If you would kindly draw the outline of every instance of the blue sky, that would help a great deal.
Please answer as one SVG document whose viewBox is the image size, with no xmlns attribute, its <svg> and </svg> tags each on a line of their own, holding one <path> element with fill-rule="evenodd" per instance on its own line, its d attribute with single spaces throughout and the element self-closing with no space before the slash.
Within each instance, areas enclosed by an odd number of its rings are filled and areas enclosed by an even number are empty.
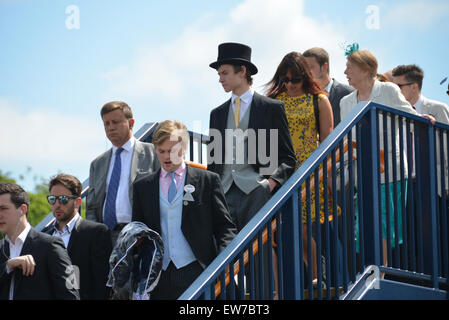
<svg viewBox="0 0 449 320">
<path fill-rule="evenodd" d="M 448 103 L 447 84 L 439 86 L 440 81 L 449 75 L 448 51 L 449 5 L 448 1 L 329 1 L 290 0 L 164 1 L 133 0 L 129 1 L 107 0 L 0 0 L 0 37 L 2 45 L 0 52 L 0 169 L 16 178 L 31 166 L 33 174 L 46 180 L 58 172 L 74 174 L 82 181 L 88 177 L 89 164 L 96 156 L 109 148 L 111 144 L 105 137 L 99 112 L 103 104 L 112 100 L 126 101 L 133 110 L 136 121 L 135 131 L 145 123 L 170 119 L 182 120 L 189 127 L 207 133 L 209 111 L 229 98 L 219 85 L 217 73 L 207 65 L 216 60 L 218 43 L 231 41 L 246 43 L 253 48 L 252 61 L 260 68 L 253 85 L 256 91 L 263 92 L 263 84 L 269 81 L 282 57 L 290 51 L 303 51 L 314 46 L 321 46 L 329 52 L 331 60 L 331 75 L 344 83 L 345 56 L 339 44 L 358 42 L 361 48 L 370 50 L 379 60 L 379 72 L 384 72 L 400 64 L 416 63 L 425 70 L 423 92 L 427 97 Z M 30 192 L 34 184 L 31 175 L 19 182 Z M 75 5 L 80 18 L 75 20 L 74 11 L 65 10 Z M 79 22 L 79 28 L 69 28 Z"/>
</svg>

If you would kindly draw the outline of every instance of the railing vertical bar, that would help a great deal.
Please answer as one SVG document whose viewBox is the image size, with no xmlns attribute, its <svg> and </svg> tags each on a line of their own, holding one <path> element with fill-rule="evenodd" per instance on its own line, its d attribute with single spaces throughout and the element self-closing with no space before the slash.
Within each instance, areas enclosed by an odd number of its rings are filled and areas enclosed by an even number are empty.
<svg viewBox="0 0 449 320">
<path fill-rule="evenodd" d="M 293 206 L 298 208 L 298 221 L 299 229 L 298 227 L 299 235 L 298 234 L 299 242 L 299 249 L 298 247 L 299 255 L 299 268 L 300 272 L 299 277 L 300 281 L 299 290 L 299 296 L 302 301 L 304 298 L 305 277 L 304 258 L 304 251 L 303 230 L 304 226 L 303 219 L 303 203 L 302 196 L 299 196 L 300 194 L 299 190 L 302 190 L 302 186 L 305 184 L 301 184 L 294 194 L 298 195 L 297 205 L 295 205 L 295 201 L 293 201 Z"/>
<path fill-rule="evenodd" d="M 282 239 L 283 233 L 282 214 L 280 210 L 279 212 L 276 219 L 276 233 L 277 249 L 277 253 L 278 275 L 278 296 L 280 300 L 284 300 L 284 290 L 283 286 L 284 282 L 283 269 L 283 246 Z"/>
<path fill-rule="evenodd" d="M 238 283 L 238 287 L 239 299 L 244 301 L 246 292 L 245 286 L 246 288 L 245 279 L 245 271 L 244 258 L 244 254 L 245 250 L 241 250 L 243 251 L 240 253 L 238 261 L 239 261 Z"/>
<path fill-rule="evenodd" d="M 190 143 L 189 144 L 189 156 L 191 162 L 195 161 L 194 158 L 194 138 L 193 133 L 192 133 L 189 138 Z"/>
<path fill-rule="evenodd" d="M 227 289 L 226 286 L 226 275 L 225 271 L 222 271 L 220 275 L 220 300 L 226 300 Z"/>
<path fill-rule="evenodd" d="M 448 254 L 447 224 L 446 218 L 447 206 L 446 207 L 447 199 L 446 192 L 445 169 L 445 159 L 444 138 L 443 129 L 438 129 L 439 137 L 440 171 L 438 174 L 440 175 L 441 203 L 439 211 L 437 217 L 439 216 L 439 223 L 436 225 L 439 225 L 440 234 L 438 242 L 439 243 L 441 259 L 439 259 L 441 266 L 440 265 L 441 270 L 439 274 L 443 277 L 447 275 L 445 271 L 445 266 L 447 266 Z"/>
<path fill-rule="evenodd" d="M 388 253 L 384 250 L 382 228 L 383 228 L 382 219 L 383 212 L 382 211 L 382 179 L 381 166 L 382 156 L 380 152 L 381 151 L 380 147 L 380 143 L 382 140 L 380 136 L 381 134 L 384 135 L 384 133 L 380 129 L 380 125 L 381 117 L 383 121 L 384 115 L 382 112 L 377 112 L 377 119 L 376 123 L 379 137 L 377 140 L 377 155 L 378 159 L 377 163 L 378 177 L 379 184 L 377 185 L 378 189 L 378 220 L 379 228 L 378 232 L 379 238 L 379 242 L 380 260 L 379 264 L 382 265 L 383 263 L 383 257 Z M 385 176 L 385 168 L 389 168 L 388 167 L 385 162 L 386 158 L 385 155 L 385 149 L 383 154 L 384 164 L 384 178 Z"/>
<path fill-rule="evenodd" d="M 407 151 L 408 173 L 409 179 L 408 186 L 408 192 L 409 200 L 406 202 L 409 204 L 408 217 L 408 222 L 409 238 L 408 238 L 410 245 L 408 252 L 410 252 L 409 262 L 405 269 L 416 271 L 417 260 L 416 251 L 415 224 L 415 185 L 413 172 L 416 170 L 416 161 L 413 161 L 414 157 L 414 152 L 415 148 L 414 143 L 415 140 L 411 128 L 410 119 L 407 119 L 406 122 L 407 144 Z"/>
<path fill-rule="evenodd" d="M 363 155 L 361 151 L 361 146 L 359 145 L 362 141 L 361 136 L 361 125 L 359 124 L 357 125 L 356 136 L 357 146 L 356 151 L 357 163 L 356 161 L 357 167 L 357 193 L 358 193 L 357 197 L 358 219 L 358 231 L 359 229 L 358 238 L 359 252 L 360 256 L 360 260 L 364 266 L 365 257 L 364 238 L 364 228 L 363 210 L 362 199 L 364 195 L 363 180 L 362 171 Z"/>
<path fill-rule="evenodd" d="M 339 280 L 339 261 L 341 257 L 338 251 L 339 245 L 339 241 L 338 232 L 339 228 L 338 223 L 339 219 L 340 219 L 336 213 L 338 212 L 337 205 L 338 205 L 337 200 L 337 183 L 336 160 L 336 150 L 334 149 L 331 153 L 332 186 L 332 190 L 336 190 L 332 193 L 334 218 L 333 224 L 334 228 L 333 229 L 333 250 L 334 254 L 333 255 L 333 274 L 332 281 L 333 285 L 332 285 L 335 289 L 335 298 L 338 299 L 339 297 L 339 291 L 338 289 L 340 285 Z M 341 192 L 342 193 L 344 192 L 344 188 Z"/>
<path fill-rule="evenodd" d="M 310 176 L 306 180 L 306 213 L 307 219 L 306 217 L 307 225 L 307 255 L 308 267 L 307 265 L 308 273 L 308 287 L 309 299 L 312 300 L 313 298 L 313 266 L 312 243 L 312 230 L 311 207 L 311 199 L 310 180 Z"/>
<path fill-rule="evenodd" d="M 350 250 L 351 271 L 350 278 L 352 282 L 355 282 L 356 276 L 356 248 L 354 239 L 355 239 L 354 229 L 355 223 L 354 197 L 354 184 L 353 161 L 353 151 L 352 147 L 353 135 L 352 130 L 348 132 L 348 169 L 349 191 L 349 206 L 348 210 L 350 225 L 349 235 L 350 237 L 348 242 Z"/>
<path fill-rule="evenodd" d="M 322 277 L 321 254 L 321 214 L 320 191 L 319 167 L 319 166 L 314 170 L 315 186 L 315 197 L 314 201 L 315 205 L 315 216 L 316 234 L 315 239 L 316 237 L 316 261 L 313 262 L 317 264 L 317 297 L 320 301 L 322 298 L 322 289 L 321 291 L 322 283 Z"/>
<path fill-rule="evenodd" d="M 273 253 L 274 249 L 273 245 L 272 224 L 272 220 L 270 220 L 267 227 L 267 235 L 268 257 L 268 274 L 269 284 L 268 282 L 269 295 L 267 299 L 273 300 L 274 286 L 274 272 L 273 267 L 274 269 L 273 258 Z"/>
<path fill-rule="evenodd" d="M 422 201 L 421 197 L 422 193 L 421 186 L 421 176 L 422 174 L 420 157 L 418 153 L 415 148 L 416 182 L 415 186 L 416 188 L 416 203 L 417 203 L 415 212 L 416 216 L 416 230 L 417 252 L 417 272 L 424 272 L 423 242 L 422 227 Z M 420 141 L 420 137 L 418 133 L 419 127 L 415 125 L 415 146 L 416 147 L 421 143 L 424 141 Z"/>
<path fill-rule="evenodd" d="M 399 267 L 399 219 L 400 215 L 399 210 L 398 197 L 397 186 L 398 188 L 397 169 L 397 157 L 399 156 L 396 151 L 397 150 L 396 137 L 397 137 L 396 130 L 396 120 L 398 116 L 392 114 L 391 119 L 391 129 L 390 133 L 392 138 L 392 150 L 394 155 L 392 160 L 393 176 L 393 183 L 392 181 L 393 189 L 393 202 L 394 232 L 395 256 L 395 260 L 392 259 L 392 265 L 397 268 Z"/>
<path fill-rule="evenodd" d="M 250 242 L 250 245 L 248 246 L 249 260 L 249 290 L 250 300 L 254 300 L 255 298 L 255 268 L 254 263 L 253 244 L 255 242 Z"/>
<path fill-rule="evenodd" d="M 403 237 L 402 246 L 402 262 L 399 268 L 406 268 L 408 263 L 407 246 L 407 225 L 408 217 L 407 219 L 406 192 L 406 186 L 407 180 L 405 176 L 405 163 L 406 165 L 404 154 L 405 150 L 404 137 L 404 132 L 405 128 L 404 123 L 404 118 L 399 116 L 399 125 L 400 159 L 400 177 L 401 185 L 400 183 L 401 191 L 401 205 L 402 227 L 402 233 Z M 408 170 L 408 174 L 410 181 L 412 176 L 411 170 Z"/>
<path fill-rule="evenodd" d="M 348 290 L 348 281 L 347 277 L 348 273 L 348 257 L 347 248 L 348 244 L 347 235 L 347 219 L 346 196 L 345 179 L 344 146 L 343 139 L 339 145 L 340 165 L 340 186 L 342 202 L 341 203 L 342 218 L 343 224 L 342 222 L 343 250 L 343 268 L 342 273 L 344 291 Z"/>
<path fill-rule="evenodd" d="M 261 230 L 258 234 L 258 261 L 259 267 L 258 274 L 259 290 L 258 295 L 259 299 L 268 299 L 265 295 L 265 282 L 264 280 L 265 274 L 264 251 L 262 232 Z"/>
<path fill-rule="evenodd" d="M 328 157 L 325 157 L 323 161 L 323 174 L 324 198 L 324 228 L 325 250 L 325 263 L 326 287 L 329 288 L 326 292 L 327 292 L 326 296 L 327 300 L 331 299 L 331 283 L 330 260 L 330 238 L 329 215 L 329 203 L 328 173 L 327 175 L 328 167 Z M 337 212 L 334 212 L 332 216 L 334 221 L 338 220 Z M 336 193 L 336 190 L 332 191 Z"/>
<path fill-rule="evenodd" d="M 390 191 L 389 184 L 390 178 L 389 166 L 390 158 L 389 160 L 389 155 L 388 134 L 389 136 L 388 127 L 388 120 L 392 118 L 385 112 L 383 114 L 383 127 L 384 155 L 385 179 L 383 184 L 384 188 L 383 192 L 386 211 L 386 236 L 387 246 L 386 244 L 387 251 L 386 255 L 387 259 L 386 266 L 390 265 L 392 260 L 391 257 L 391 232 L 390 217 L 391 213 L 390 202 Z M 383 240 L 383 224 L 381 224 L 381 231 L 380 233 Z M 390 138 L 395 139 L 394 135 Z M 395 161 L 395 159 L 390 160 Z M 381 215 L 383 216 L 383 211 Z M 383 218 L 382 217 L 381 222 Z M 385 258 L 385 252 L 384 255 Z"/>
<path fill-rule="evenodd" d="M 234 300 L 236 299 L 235 294 L 236 287 L 235 286 L 234 271 L 235 273 L 234 266 L 234 262 L 232 262 L 229 266 L 229 298 L 230 300 Z M 226 295 L 225 298 L 226 300 Z"/>
</svg>

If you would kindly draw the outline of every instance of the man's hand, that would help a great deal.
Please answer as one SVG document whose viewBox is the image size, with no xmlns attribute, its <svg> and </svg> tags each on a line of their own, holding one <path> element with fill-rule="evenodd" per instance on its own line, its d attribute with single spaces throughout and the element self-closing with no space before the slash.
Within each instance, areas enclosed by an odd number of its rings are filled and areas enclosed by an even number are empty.
<svg viewBox="0 0 449 320">
<path fill-rule="evenodd" d="M 21 256 L 14 258 L 12 258 L 7 261 L 7 265 L 10 270 L 13 270 L 17 268 L 22 269 L 22 272 L 24 276 L 28 276 L 33 275 L 35 267 L 36 264 L 32 255 L 23 255 L 25 256 Z"/>
<path fill-rule="evenodd" d="M 272 192 L 277 185 L 278 184 L 274 179 L 270 178 L 268 180 L 270 188 L 270 193 Z"/>
</svg>

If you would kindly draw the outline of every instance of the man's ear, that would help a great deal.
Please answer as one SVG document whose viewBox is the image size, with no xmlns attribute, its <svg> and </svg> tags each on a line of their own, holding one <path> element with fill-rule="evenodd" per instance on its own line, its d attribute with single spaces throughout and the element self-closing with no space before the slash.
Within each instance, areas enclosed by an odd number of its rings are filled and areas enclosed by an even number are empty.
<svg viewBox="0 0 449 320">
<path fill-rule="evenodd" d="M 326 74 L 329 74 L 329 65 L 326 61 L 322 66 L 323 70 Z"/>
<path fill-rule="evenodd" d="M 132 130 L 135 122 L 136 121 L 132 118 L 131 117 L 128 121 L 129 125 L 129 129 Z"/>
<path fill-rule="evenodd" d="M 79 198 L 75 199 L 75 208 L 79 208 L 81 206 L 82 202 L 82 198 L 81 197 L 77 197 Z"/>
</svg>

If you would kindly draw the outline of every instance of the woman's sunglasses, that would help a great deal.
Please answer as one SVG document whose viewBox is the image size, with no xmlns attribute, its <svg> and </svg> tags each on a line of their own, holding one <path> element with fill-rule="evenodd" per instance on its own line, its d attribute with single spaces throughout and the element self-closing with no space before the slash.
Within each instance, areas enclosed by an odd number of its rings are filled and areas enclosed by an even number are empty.
<svg viewBox="0 0 449 320">
<path fill-rule="evenodd" d="M 56 202 L 57 199 L 60 203 L 61 204 L 65 205 L 66 204 L 70 201 L 69 200 L 78 198 L 78 196 L 67 196 L 64 195 L 60 196 L 47 196 L 47 199 L 50 205 L 54 205 Z"/>
<path fill-rule="evenodd" d="M 280 82 L 284 84 L 288 84 L 286 83 L 291 82 L 292 84 L 296 84 L 300 83 L 303 79 L 300 77 L 298 77 L 290 79 L 287 77 L 280 77 Z"/>
</svg>

